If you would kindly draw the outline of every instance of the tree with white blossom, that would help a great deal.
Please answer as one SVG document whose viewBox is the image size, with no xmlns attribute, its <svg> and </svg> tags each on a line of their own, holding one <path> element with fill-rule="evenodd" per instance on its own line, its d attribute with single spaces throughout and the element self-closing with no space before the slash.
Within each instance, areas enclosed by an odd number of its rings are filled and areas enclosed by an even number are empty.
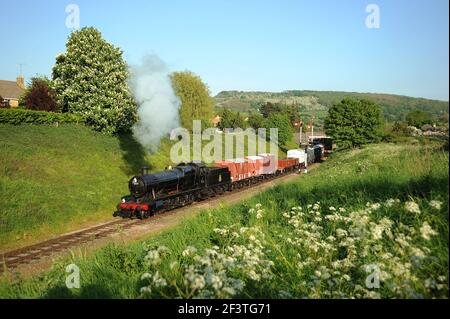
<svg viewBox="0 0 450 319">
<path fill-rule="evenodd" d="M 53 85 L 63 112 L 68 112 L 81 115 L 87 124 L 104 133 L 112 134 L 129 129 L 137 120 L 137 107 L 127 84 L 128 70 L 120 49 L 105 41 L 99 31 L 92 27 L 86 27 L 71 33 L 66 45 L 66 52 L 57 56 L 53 71 Z"/>
</svg>

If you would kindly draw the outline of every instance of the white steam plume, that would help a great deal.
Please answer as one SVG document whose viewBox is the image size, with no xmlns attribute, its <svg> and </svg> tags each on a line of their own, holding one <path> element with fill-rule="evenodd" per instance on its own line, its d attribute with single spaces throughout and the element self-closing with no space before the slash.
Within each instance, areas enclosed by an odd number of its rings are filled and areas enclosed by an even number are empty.
<svg viewBox="0 0 450 319">
<path fill-rule="evenodd" d="M 139 142 L 151 151 L 156 151 L 161 138 L 168 135 L 175 128 L 179 126 L 179 108 L 180 102 L 173 90 L 166 65 L 160 58 L 155 55 L 148 55 L 143 58 L 141 65 L 132 67 L 129 81 L 131 90 L 138 105 L 138 114 L 139 120 L 132 128 L 134 135 Z"/>
</svg>

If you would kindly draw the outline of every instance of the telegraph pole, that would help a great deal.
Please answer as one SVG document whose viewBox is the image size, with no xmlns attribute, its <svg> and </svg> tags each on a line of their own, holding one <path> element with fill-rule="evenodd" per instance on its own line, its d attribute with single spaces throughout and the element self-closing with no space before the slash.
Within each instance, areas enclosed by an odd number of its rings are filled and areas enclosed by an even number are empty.
<svg viewBox="0 0 450 319">
<path fill-rule="evenodd" d="M 18 74 L 21 76 L 23 76 L 23 67 L 25 64 L 24 63 L 20 63 L 19 66 L 20 73 Z"/>
<path fill-rule="evenodd" d="M 302 145 L 302 128 L 303 124 L 301 121 L 300 126 L 300 131 L 299 136 L 300 134 L 299 144 L 300 149 Z"/>
</svg>

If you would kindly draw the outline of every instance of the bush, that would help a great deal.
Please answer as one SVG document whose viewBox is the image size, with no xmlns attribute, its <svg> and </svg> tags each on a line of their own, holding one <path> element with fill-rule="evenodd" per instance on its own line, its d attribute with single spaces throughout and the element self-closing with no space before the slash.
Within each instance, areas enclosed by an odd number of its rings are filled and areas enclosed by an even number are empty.
<svg viewBox="0 0 450 319">
<path fill-rule="evenodd" d="M 0 109 L 0 123 L 18 125 L 27 123 L 28 124 L 52 124 L 73 123 L 77 123 L 82 119 L 78 116 L 73 114 L 38 111 L 19 109 Z"/>
<path fill-rule="evenodd" d="M 414 110 L 407 114 L 406 119 L 408 125 L 411 126 L 420 127 L 425 124 L 430 124 L 432 123 L 432 119 L 430 113 L 420 110 Z"/>
<path fill-rule="evenodd" d="M 41 111 L 49 111 L 54 112 L 58 110 L 58 106 L 56 98 L 56 93 L 51 87 L 50 82 L 47 78 L 43 77 L 36 77 L 31 79 L 31 85 L 27 89 L 21 98 L 21 104 L 27 109 Z"/>
<path fill-rule="evenodd" d="M 6 103 L 3 98 L 4 97 L 0 96 L 0 108 L 5 108 L 7 107 Z"/>
</svg>

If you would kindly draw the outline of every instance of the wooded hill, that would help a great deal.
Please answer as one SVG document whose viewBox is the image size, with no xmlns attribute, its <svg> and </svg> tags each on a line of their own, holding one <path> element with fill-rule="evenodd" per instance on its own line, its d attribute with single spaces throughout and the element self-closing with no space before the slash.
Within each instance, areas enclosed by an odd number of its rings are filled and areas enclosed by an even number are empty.
<svg viewBox="0 0 450 319">
<path fill-rule="evenodd" d="M 362 98 L 367 98 L 372 100 L 380 105 L 383 111 L 385 119 L 389 121 L 404 120 L 409 111 L 419 109 L 431 113 L 434 118 L 446 118 L 448 122 L 449 103 L 450 102 L 388 94 L 327 91 L 315 91 L 291 90 L 282 92 L 254 92 L 232 91 L 223 91 L 217 94 L 214 98 L 218 108 L 224 107 L 247 114 L 258 109 L 259 105 L 266 102 L 288 104 L 297 104 L 306 119 L 313 116 L 318 124 L 322 123 L 328 109 L 332 104 L 341 100 L 345 97 Z"/>
</svg>

